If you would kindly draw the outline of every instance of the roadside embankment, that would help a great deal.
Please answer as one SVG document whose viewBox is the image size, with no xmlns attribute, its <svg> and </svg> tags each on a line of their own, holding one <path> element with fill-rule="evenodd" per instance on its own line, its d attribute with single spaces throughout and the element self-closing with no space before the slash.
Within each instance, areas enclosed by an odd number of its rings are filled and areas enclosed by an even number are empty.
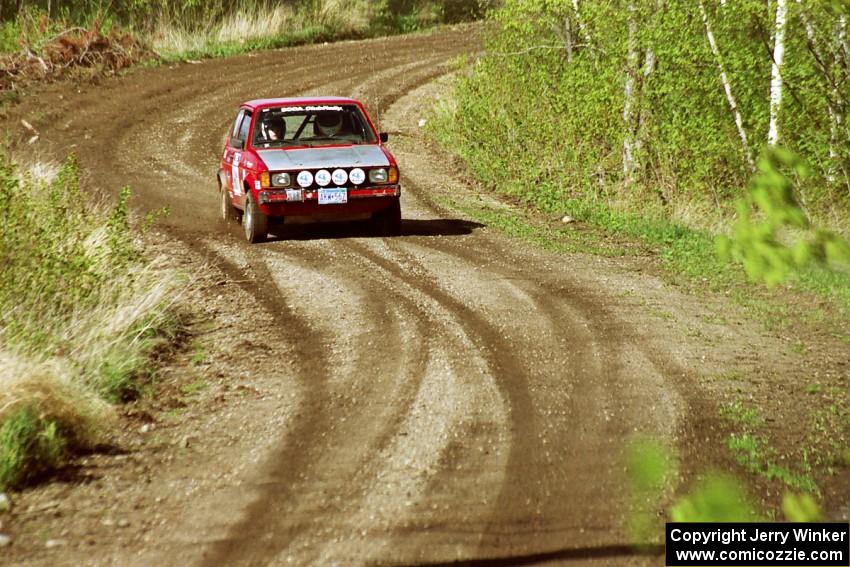
<svg viewBox="0 0 850 567">
<path fill-rule="evenodd" d="M 38 165 L 25 170 L 5 155 L 0 163 L 0 206 L 4 212 L 0 230 L 0 256 L 4 268 L 0 272 L 0 488 L 18 485 L 60 464 L 70 452 L 98 444 L 113 415 L 113 404 L 141 395 L 155 368 L 152 358 L 167 342 L 176 325 L 175 298 L 179 295 L 180 283 L 176 273 L 145 253 L 127 211 L 127 188 L 112 207 L 94 204 L 72 155 L 61 167 Z"/>
</svg>

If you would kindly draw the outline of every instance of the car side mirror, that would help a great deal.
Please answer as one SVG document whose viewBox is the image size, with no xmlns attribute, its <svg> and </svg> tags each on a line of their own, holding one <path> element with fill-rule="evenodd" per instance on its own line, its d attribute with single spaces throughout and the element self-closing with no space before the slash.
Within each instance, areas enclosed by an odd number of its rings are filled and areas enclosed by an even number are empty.
<svg viewBox="0 0 850 567">
<path fill-rule="evenodd" d="M 237 138 L 231 138 L 230 143 L 231 147 L 236 148 L 234 149 L 244 150 L 245 146 L 245 140 L 244 140 Z"/>
<path fill-rule="evenodd" d="M 379 135 L 380 140 L 382 143 L 386 143 L 388 140 L 388 133 L 385 132 L 381 132 Z"/>
</svg>

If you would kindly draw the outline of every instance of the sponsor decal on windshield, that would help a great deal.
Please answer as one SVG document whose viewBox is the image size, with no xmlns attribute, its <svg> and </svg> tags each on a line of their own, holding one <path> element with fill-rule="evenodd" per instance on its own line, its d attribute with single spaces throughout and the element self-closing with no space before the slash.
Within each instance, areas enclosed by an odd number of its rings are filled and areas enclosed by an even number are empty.
<svg viewBox="0 0 850 567">
<path fill-rule="evenodd" d="M 281 107 L 278 111 L 283 113 L 298 112 L 330 111 L 343 111 L 343 108 L 340 106 L 323 106 L 295 106 Z"/>
</svg>

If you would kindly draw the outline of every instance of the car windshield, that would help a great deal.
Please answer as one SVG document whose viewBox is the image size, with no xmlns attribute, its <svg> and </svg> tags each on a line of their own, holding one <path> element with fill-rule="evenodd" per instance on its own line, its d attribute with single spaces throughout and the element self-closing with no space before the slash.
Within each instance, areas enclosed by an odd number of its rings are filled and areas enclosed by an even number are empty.
<svg viewBox="0 0 850 567">
<path fill-rule="evenodd" d="M 309 146 L 313 147 L 346 144 L 376 143 L 376 138 L 374 132 L 357 105 L 307 105 L 305 106 L 289 106 L 266 108 L 259 112 L 254 128 L 253 145 L 257 147 Z"/>
</svg>

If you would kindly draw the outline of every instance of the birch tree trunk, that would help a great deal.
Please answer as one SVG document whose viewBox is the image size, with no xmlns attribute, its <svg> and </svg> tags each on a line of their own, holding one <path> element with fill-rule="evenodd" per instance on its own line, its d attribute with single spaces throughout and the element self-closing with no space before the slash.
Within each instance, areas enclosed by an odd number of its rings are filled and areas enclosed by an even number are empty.
<svg viewBox="0 0 850 567">
<path fill-rule="evenodd" d="M 829 87 L 826 103 L 830 122 L 830 135 L 828 152 L 829 160 L 826 177 L 830 181 L 835 181 L 835 167 L 838 156 L 836 146 L 841 125 L 841 115 L 837 107 L 840 103 L 840 95 L 836 83 L 830 73 L 830 66 L 820 45 L 813 25 L 805 11 L 803 0 L 797 0 L 800 17 L 806 32 L 810 47 L 820 71 Z"/>
<path fill-rule="evenodd" d="M 575 17 L 579 30 L 584 37 L 587 43 L 590 44 L 591 42 L 591 37 L 582 18 L 579 8 L 579 0 L 572 0 L 572 4 Z"/>
<path fill-rule="evenodd" d="M 770 97 L 770 118 L 767 141 L 770 146 L 776 145 L 779 137 L 778 122 L 781 104 L 783 85 L 781 70 L 784 57 L 785 45 L 785 33 L 787 14 L 786 0 L 776 0 L 776 13 L 772 70 Z"/>
<path fill-rule="evenodd" d="M 572 24 L 571 19 L 568 15 L 564 22 L 563 37 L 565 46 L 567 63 L 571 63 L 573 56 L 573 41 Z"/>
<path fill-rule="evenodd" d="M 729 82 L 722 56 L 717 45 L 708 17 L 703 0 L 699 0 L 699 6 L 707 38 L 718 68 L 722 85 L 741 141 L 743 152 L 748 163 L 752 167 L 754 164 L 750 150 L 746 133 L 743 127 L 743 121 Z"/>
<path fill-rule="evenodd" d="M 631 0 L 628 6 L 629 14 L 628 29 L 626 74 L 624 88 L 624 96 L 623 119 L 625 131 L 623 146 L 623 167 L 624 177 L 627 184 L 631 182 L 632 173 L 637 167 L 634 149 L 634 132 L 632 115 L 635 101 L 635 87 L 638 71 L 637 26 L 635 2 Z"/>
</svg>

